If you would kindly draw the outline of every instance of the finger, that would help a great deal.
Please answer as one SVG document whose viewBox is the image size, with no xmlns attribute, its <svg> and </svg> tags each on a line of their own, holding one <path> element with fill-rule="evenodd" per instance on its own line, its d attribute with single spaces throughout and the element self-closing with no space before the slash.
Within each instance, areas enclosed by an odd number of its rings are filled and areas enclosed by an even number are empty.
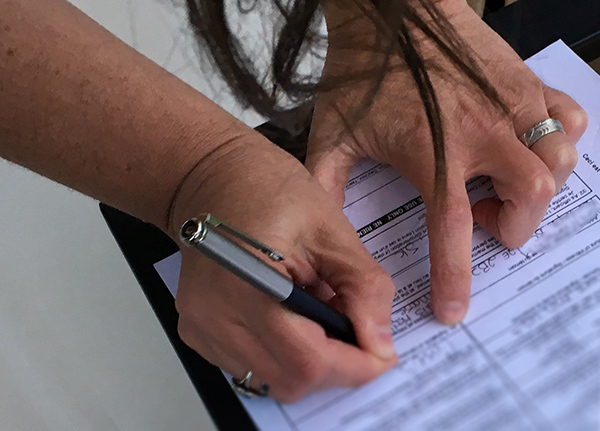
<svg viewBox="0 0 600 431">
<path fill-rule="evenodd" d="M 286 310 L 261 309 L 260 314 L 263 318 L 253 321 L 253 332 L 270 335 L 262 340 L 269 351 L 282 367 L 296 379 L 285 388 L 286 394 L 293 399 L 298 399 L 310 392 L 335 387 L 356 387 L 371 381 L 396 363 L 396 358 L 384 360 L 350 345 L 327 337 L 322 328 L 315 323 Z"/>
<path fill-rule="evenodd" d="M 189 287 L 178 292 L 178 309 L 182 315 L 202 324 L 205 331 L 209 331 L 214 339 L 220 340 L 224 349 L 231 348 L 221 359 L 234 358 L 243 366 L 238 369 L 228 362 L 228 371 L 240 375 L 248 371 L 248 366 L 258 376 L 273 387 L 278 398 L 287 401 L 297 400 L 308 392 L 325 387 L 338 386 L 354 387 L 371 380 L 396 363 L 390 332 L 391 297 L 393 293 L 393 284 L 386 298 L 387 305 L 383 314 L 388 338 L 391 360 L 382 360 L 372 354 L 335 340 L 328 339 L 323 329 L 317 324 L 284 308 L 262 293 L 258 292 L 221 270 L 212 262 L 205 259 L 195 259 L 193 267 L 183 272 L 180 282 Z M 379 268 L 364 248 L 350 224 L 339 210 L 335 210 L 332 205 L 333 220 L 330 216 L 319 226 L 317 235 L 302 236 L 302 240 L 313 244 L 319 241 L 313 236 L 330 239 L 326 242 L 335 248 L 339 244 L 347 248 L 347 243 L 341 238 L 350 237 L 353 250 L 347 253 L 339 252 L 336 260 L 354 262 L 353 255 L 357 255 L 356 249 L 361 250 L 360 258 Z M 229 330 L 231 326 L 244 326 L 261 339 L 253 343 L 256 347 L 261 345 L 274 357 L 283 374 L 275 377 L 277 384 L 271 383 L 271 375 L 262 366 L 269 363 L 257 353 L 242 346 L 248 343 L 249 336 L 236 335 Z M 299 279 L 312 280 L 315 272 L 319 273 L 320 265 L 303 265 L 296 262 L 294 271 Z M 194 284 L 203 289 L 202 302 L 193 299 L 193 290 L 188 288 Z M 230 304 L 222 307 L 223 289 L 207 289 L 212 285 L 224 286 Z M 210 325 L 211 316 L 217 313 L 221 325 Z M 297 253 L 285 261 L 288 265 L 299 259 Z M 366 342 L 360 331 L 356 331 L 359 339 L 364 344 L 372 346 Z M 340 347 L 336 349 L 329 348 L 329 343 L 335 341 Z M 322 277 L 323 281 L 329 285 L 330 279 Z M 362 288 L 369 289 L 371 285 L 365 284 Z M 228 320 L 235 321 L 233 325 L 227 324 Z M 202 279 L 198 281 L 197 274 L 201 274 Z M 312 257 L 309 261 L 314 262 L 317 258 Z M 365 265 L 358 265 L 359 270 Z"/>
<path fill-rule="evenodd" d="M 431 293 L 433 310 L 438 320 L 446 324 L 456 324 L 463 319 L 467 311 L 470 298 L 471 274 L 471 258 L 473 222 L 470 205 L 463 178 L 459 175 L 449 175 L 447 191 L 436 191 L 436 197 L 424 196 L 424 200 L 427 207 L 427 223 L 429 242 L 429 251 L 431 267 Z"/>
<path fill-rule="evenodd" d="M 305 286 L 305 291 L 311 295 L 322 301 L 327 303 L 331 301 L 334 296 L 335 298 L 335 291 L 330 287 L 328 283 L 322 281 L 314 285 Z"/>
<path fill-rule="evenodd" d="M 209 362 L 217 366 L 237 379 L 243 379 L 248 371 L 252 371 L 252 376 L 249 383 L 251 388 L 256 391 L 260 391 L 263 383 L 269 386 L 268 395 L 276 400 L 287 402 L 295 401 L 301 397 L 293 391 L 299 385 L 289 369 L 284 369 L 279 362 L 275 360 L 260 340 L 244 326 L 233 325 L 226 327 L 224 323 L 220 324 L 222 333 L 218 337 L 206 334 L 197 323 L 203 324 L 207 322 L 194 322 L 182 318 L 179 323 L 179 333 L 183 341 Z M 237 340 L 234 344 L 222 340 Z"/>
<path fill-rule="evenodd" d="M 549 116 L 560 120 L 571 143 L 576 144 L 579 140 L 587 128 L 588 124 L 588 116 L 581 106 L 566 94 L 560 91 L 544 86 L 544 95 Z"/>
<path fill-rule="evenodd" d="M 321 221 L 322 225 L 317 229 L 318 235 L 309 242 L 306 247 L 311 256 L 318 274 L 336 293 L 336 302 L 342 304 L 342 309 L 353 322 L 359 345 L 366 350 L 379 357 L 385 359 L 396 357 L 391 332 L 391 308 L 395 287 L 390 277 L 371 256 L 360 241 L 353 228 L 340 212 L 340 219 L 334 223 L 329 220 Z"/>
<path fill-rule="evenodd" d="M 224 309 L 219 304 L 211 305 L 220 299 L 221 295 L 213 294 L 211 289 L 203 293 L 202 304 L 196 304 L 188 299 L 187 304 L 178 306 L 182 316 L 191 316 L 191 320 L 204 323 L 197 323 L 214 339 L 219 340 L 226 355 L 221 356 L 235 359 L 247 367 L 273 387 L 278 398 L 287 401 L 297 400 L 309 392 L 326 387 L 337 386 L 355 387 L 373 379 L 395 363 L 395 358 L 387 362 L 355 347 L 338 341 L 328 339 L 324 331 L 318 324 L 287 310 L 268 296 L 254 290 L 231 275 L 218 270 L 213 262 L 202 260 L 196 263 L 194 274 L 203 274 L 202 285 L 213 284 L 230 288 L 229 296 L 231 303 Z M 270 362 L 259 356 L 260 352 L 244 347 L 249 341 L 255 346 L 262 347 L 276 360 L 279 368 L 269 365 L 266 369 L 262 367 Z M 310 280 L 314 277 L 312 268 L 297 263 L 295 272 L 300 279 Z M 233 321 L 233 324 L 207 325 L 206 322 L 218 320 L 222 322 Z M 248 328 L 249 334 L 238 334 L 232 327 Z M 343 347 L 339 351 L 328 347 L 332 341 Z M 274 376 L 268 370 L 272 368 L 283 372 Z M 235 376 L 245 373 L 249 369 L 240 369 Z M 339 211 L 340 221 L 348 223 Z M 389 320 L 391 306 L 385 312 Z M 293 256 L 285 262 L 298 260 Z M 231 316 L 228 310 L 235 310 L 235 315 Z M 351 235 L 357 237 L 351 227 Z M 186 300 L 184 294 L 179 302 Z M 216 312 L 220 315 L 211 319 Z M 363 248 L 359 240 L 358 247 Z M 230 370 L 236 370 L 230 365 Z M 243 295 L 236 294 L 243 291 Z"/>
<path fill-rule="evenodd" d="M 259 311 L 266 308 L 275 310 L 280 314 L 284 313 L 283 307 L 271 298 L 224 270 L 211 260 L 189 255 L 185 249 L 176 302 L 179 318 L 178 331 L 182 340 L 206 359 L 234 376 L 243 378 L 248 371 L 252 371 L 255 377 L 251 383 L 254 389 L 260 389 L 260 382 L 264 381 L 272 388 L 271 396 L 286 402 L 294 397 L 293 388 L 298 386 L 295 375 L 275 360 L 259 337 L 249 330 L 244 316 L 251 315 L 261 319 L 266 317 Z M 266 334 L 263 338 L 269 339 L 272 334 Z M 216 290 L 213 286 L 220 286 Z"/>
<path fill-rule="evenodd" d="M 534 153 L 544 162 L 554 177 L 555 187 L 555 194 L 559 191 L 565 183 L 567 179 L 571 174 L 578 160 L 577 152 L 569 137 L 565 133 L 559 132 L 554 132 L 545 136 L 531 146 L 530 149 Z M 515 115 L 513 122 L 517 136 L 520 137 L 536 124 L 549 118 L 553 118 L 548 111 L 544 100 L 540 103 L 531 104 L 520 111 L 518 115 Z M 556 119 L 562 122 L 563 118 L 557 115 Z M 554 102 L 558 102 L 554 94 Z"/>
<path fill-rule="evenodd" d="M 391 308 L 394 291 L 394 286 L 389 276 L 375 261 L 361 243 L 354 229 L 339 209 L 333 207 L 332 202 L 320 202 L 329 210 L 325 219 L 313 218 L 313 224 L 297 241 L 297 246 L 303 250 L 293 253 L 287 252 L 291 256 L 283 262 L 289 273 L 293 274 L 296 281 L 302 280 L 312 285 L 316 277 L 320 282 L 321 292 L 326 295 L 321 298 L 331 300 L 331 293 L 335 293 L 335 302 L 342 305 L 338 309 L 349 316 L 353 324 L 360 347 L 382 358 L 395 357 L 390 327 L 391 321 Z M 299 256 L 303 256 L 311 265 L 301 264 Z"/>
<path fill-rule="evenodd" d="M 286 349 L 285 339 L 269 330 L 268 319 L 274 319 L 274 326 L 285 319 L 286 311 L 281 305 L 263 293 L 258 291 L 209 260 L 196 258 L 184 261 L 185 270 L 181 273 L 177 302 L 180 318 L 178 327 L 181 338 L 191 347 L 208 360 L 237 378 L 243 378 L 248 371 L 254 372 L 251 387 L 256 390 L 260 389 L 260 383 L 265 381 L 270 387 L 270 395 L 279 400 L 287 402 L 295 401 L 308 392 L 307 384 L 301 380 L 301 376 L 286 362 L 275 359 L 271 352 Z M 250 325 L 257 321 L 262 323 L 250 329 Z M 220 289 L 211 289 L 210 286 L 220 286 Z M 201 297 L 198 290 L 202 290 Z"/>
<path fill-rule="evenodd" d="M 514 137 L 506 136 L 503 145 L 494 145 L 489 148 L 489 156 L 490 164 L 484 168 L 484 173 L 490 175 L 499 199 L 485 199 L 478 202 L 473 206 L 472 210 L 475 221 L 508 248 L 517 248 L 524 244 L 531 236 L 543 218 L 550 202 L 556 192 L 554 177 L 540 158 Z"/>
<path fill-rule="evenodd" d="M 399 359 L 395 356 L 382 360 L 371 355 L 340 342 L 336 340 L 328 339 L 328 347 L 325 359 L 328 363 L 332 371 L 326 375 L 326 378 L 323 383 L 318 389 L 320 390 L 339 386 L 352 388 L 361 386 L 377 378 L 379 375 L 397 365 Z"/>
</svg>

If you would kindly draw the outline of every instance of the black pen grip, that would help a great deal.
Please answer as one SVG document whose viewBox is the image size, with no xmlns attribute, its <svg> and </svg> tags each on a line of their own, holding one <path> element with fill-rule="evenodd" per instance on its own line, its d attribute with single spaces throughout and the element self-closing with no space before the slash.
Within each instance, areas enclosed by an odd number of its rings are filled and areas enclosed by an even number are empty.
<svg viewBox="0 0 600 431">
<path fill-rule="evenodd" d="M 355 346 L 359 346 L 358 345 L 354 329 L 352 323 L 349 318 L 318 299 L 310 295 L 302 288 L 294 285 L 291 294 L 281 303 L 291 310 L 310 319 L 321 325 L 329 336 Z"/>
</svg>

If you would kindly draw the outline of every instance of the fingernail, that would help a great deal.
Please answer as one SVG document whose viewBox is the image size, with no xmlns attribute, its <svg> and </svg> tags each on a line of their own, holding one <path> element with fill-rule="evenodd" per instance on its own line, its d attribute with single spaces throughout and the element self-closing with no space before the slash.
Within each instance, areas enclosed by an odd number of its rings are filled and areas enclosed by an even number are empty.
<svg viewBox="0 0 600 431">
<path fill-rule="evenodd" d="M 441 303 L 439 320 L 445 324 L 452 325 L 458 323 L 463 319 L 465 312 L 465 306 L 462 302 L 456 301 L 449 301 L 447 302 Z"/>
<path fill-rule="evenodd" d="M 374 341 L 375 354 L 383 359 L 387 359 L 393 357 L 396 353 L 394 347 L 392 335 L 390 325 L 379 327 L 374 331 L 373 335 Z"/>
</svg>

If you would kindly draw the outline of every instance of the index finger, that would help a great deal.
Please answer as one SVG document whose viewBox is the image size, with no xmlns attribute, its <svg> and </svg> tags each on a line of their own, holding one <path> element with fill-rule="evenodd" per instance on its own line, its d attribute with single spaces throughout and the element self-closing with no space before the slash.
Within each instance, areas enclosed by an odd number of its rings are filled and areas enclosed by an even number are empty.
<svg viewBox="0 0 600 431">
<path fill-rule="evenodd" d="M 463 178 L 456 172 L 449 171 L 446 191 L 436 191 L 436 196 L 424 196 L 424 200 L 427 207 L 427 225 L 429 240 L 429 252 L 431 268 L 431 289 L 432 305 L 434 313 L 441 322 L 447 324 L 455 324 L 463 319 L 467 311 L 470 298 L 471 276 L 471 257 L 473 222 L 471 209 Z"/>
</svg>

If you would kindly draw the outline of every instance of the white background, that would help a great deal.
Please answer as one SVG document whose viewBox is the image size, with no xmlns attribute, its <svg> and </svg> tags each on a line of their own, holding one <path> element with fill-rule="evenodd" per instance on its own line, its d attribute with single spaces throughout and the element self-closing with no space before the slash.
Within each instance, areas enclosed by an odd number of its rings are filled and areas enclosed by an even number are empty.
<svg viewBox="0 0 600 431">
<path fill-rule="evenodd" d="M 0 429 L 4 430 L 109 431 L 214 430 L 214 426 L 101 217 L 96 202 L 21 168 L 0 160 L 0 360 Z M 253 126 L 260 121 L 256 116 L 242 111 L 224 91 L 223 84 L 209 72 L 210 66 L 200 65 L 186 27 L 185 12 L 167 0 L 72 0 L 76 5 L 123 40 L 211 97 L 218 95 L 218 103 Z"/>
</svg>

